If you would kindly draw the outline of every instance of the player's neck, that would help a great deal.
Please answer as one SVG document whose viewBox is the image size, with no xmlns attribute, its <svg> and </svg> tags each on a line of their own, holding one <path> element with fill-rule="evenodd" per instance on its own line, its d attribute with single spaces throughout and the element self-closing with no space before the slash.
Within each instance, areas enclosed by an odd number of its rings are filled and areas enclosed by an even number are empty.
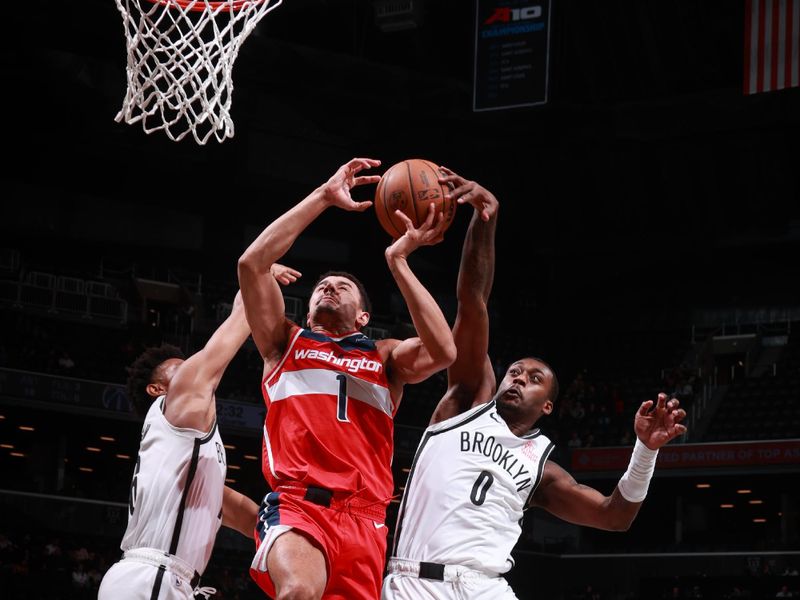
<svg viewBox="0 0 800 600">
<path fill-rule="evenodd" d="M 511 432 L 518 437 L 521 437 L 531 431 L 534 424 L 526 421 L 517 419 L 512 415 L 505 414 L 498 408 L 498 413 L 503 419 Z"/>
<path fill-rule="evenodd" d="M 310 326 L 311 331 L 331 337 L 341 337 L 355 332 L 358 330 L 353 326 L 312 324 Z"/>
</svg>

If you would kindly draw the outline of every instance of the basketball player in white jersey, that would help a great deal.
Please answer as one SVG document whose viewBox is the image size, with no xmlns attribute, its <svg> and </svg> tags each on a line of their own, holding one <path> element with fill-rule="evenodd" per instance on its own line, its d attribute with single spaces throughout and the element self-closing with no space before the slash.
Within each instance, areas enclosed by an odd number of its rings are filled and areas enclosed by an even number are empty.
<svg viewBox="0 0 800 600">
<path fill-rule="evenodd" d="M 220 524 L 230 527 L 252 539 L 258 508 L 252 500 L 225 486 L 226 470 L 225 450 L 216 423 L 215 391 L 226 368 L 250 334 L 240 293 L 237 293 L 230 316 L 218 328 L 201 351 L 184 360 L 180 349 L 166 345 L 149 349 L 135 361 L 130 371 L 129 394 L 140 414 L 146 411 L 139 451 L 130 490 L 127 528 L 121 544 L 124 556 L 108 570 L 103 579 L 98 594 L 98 600 L 184 600 L 198 594 L 208 595 L 216 590 L 199 586 L 199 579 L 209 560 Z M 300 276 L 299 272 L 277 265 L 272 274 L 284 284 Z"/>
<path fill-rule="evenodd" d="M 686 431 L 678 401 L 659 393 L 658 402 L 644 401 L 635 417 L 634 428 L 638 438 L 629 467 L 610 497 L 579 483 L 562 468 L 548 459 L 554 445 L 533 426 L 542 415 L 550 414 L 559 391 L 556 376 L 544 361 L 527 356 L 511 364 L 495 393 L 495 376 L 487 354 L 489 329 L 487 305 L 494 274 L 494 240 L 498 208 L 497 200 L 487 189 L 444 168 L 441 180 L 454 188 L 450 193 L 461 203 L 471 203 L 475 210 L 464 243 L 457 287 L 458 310 L 453 332 L 458 357 L 448 370 L 448 389 L 438 406 L 416 452 L 399 512 L 392 552 L 382 590 L 382 600 L 416 600 L 423 598 L 442 600 L 513 600 L 517 598 L 503 576 L 513 565 L 512 550 L 520 534 L 524 510 L 536 505 L 569 522 L 611 531 L 626 531 L 636 516 L 645 497 L 659 447 Z"/>
</svg>

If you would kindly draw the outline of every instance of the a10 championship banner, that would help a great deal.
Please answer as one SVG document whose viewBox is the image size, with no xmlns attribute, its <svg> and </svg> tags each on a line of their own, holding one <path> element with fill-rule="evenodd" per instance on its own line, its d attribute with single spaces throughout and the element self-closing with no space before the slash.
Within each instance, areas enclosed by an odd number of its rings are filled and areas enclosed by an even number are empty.
<svg viewBox="0 0 800 600">
<path fill-rule="evenodd" d="M 530 106 L 547 103 L 548 98 L 549 43 L 550 31 L 550 0 L 539 2 L 528 0 L 476 0 L 476 31 L 473 111 L 481 111 Z"/>
</svg>

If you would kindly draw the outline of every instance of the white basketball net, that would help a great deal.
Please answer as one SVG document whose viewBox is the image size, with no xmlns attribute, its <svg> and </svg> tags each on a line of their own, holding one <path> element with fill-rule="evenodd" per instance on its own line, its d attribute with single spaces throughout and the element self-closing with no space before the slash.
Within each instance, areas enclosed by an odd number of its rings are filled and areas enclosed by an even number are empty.
<svg viewBox="0 0 800 600">
<path fill-rule="evenodd" d="M 212 135 L 220 142 L 234 135 L 234 125 L 230 115 L 233 86 L 231 72 L 241 45 L 264 15 L 280 5 L 283 0 L 226 0 L 215 2 L 204 0 L 115 0 L 122 15 L 127 42 L 127 90 L 122 107 L 115 119 L 131 124 L 141 122 L 146 134 L 162 129 L 172 141 L 179 141 L 190 132 L 198 144 L 204 145 Z"/>
</svg>

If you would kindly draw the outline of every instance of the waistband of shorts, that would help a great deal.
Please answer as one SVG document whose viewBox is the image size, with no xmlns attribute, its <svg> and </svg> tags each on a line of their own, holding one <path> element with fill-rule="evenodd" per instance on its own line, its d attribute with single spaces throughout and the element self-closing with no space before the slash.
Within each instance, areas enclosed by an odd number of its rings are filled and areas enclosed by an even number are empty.
<svg viewBox="0 0 800 600">
<path fill-rule="evenodd" d="M 162 567 L 187 581 L 192 589 L 196 588 L 200 581 L 200 574 L 184 561 L 177 557 L 163 551 L 151 548 L 137 548 L 124 551 L 123 556 L 123 560 L 131 560 L 148 564 L 157 567 Z"/>
<path fill-rule="evenodd" d="M 386 510 L 384 503 L 366 500 L 360 497 L 355 493 L 347 491 L 333 491 L 325 488 L 293 482 L 289 482 L 276 487 L 275 491 L 289 494 L 318 505 L 342 512 L 346 512 L 358 516 L 365 517 L 380 523 L 384 523 Z"/>
<path fill-rule="evenodd" d="M 495 573 L 488 573 L 460 565 L 444 564 L 395 558 L 390 558 L 387 564 L 387 573 L 448 582 L 464 577 L 473 577 L 490 579 L 500 577 Z"/>
</svg>

